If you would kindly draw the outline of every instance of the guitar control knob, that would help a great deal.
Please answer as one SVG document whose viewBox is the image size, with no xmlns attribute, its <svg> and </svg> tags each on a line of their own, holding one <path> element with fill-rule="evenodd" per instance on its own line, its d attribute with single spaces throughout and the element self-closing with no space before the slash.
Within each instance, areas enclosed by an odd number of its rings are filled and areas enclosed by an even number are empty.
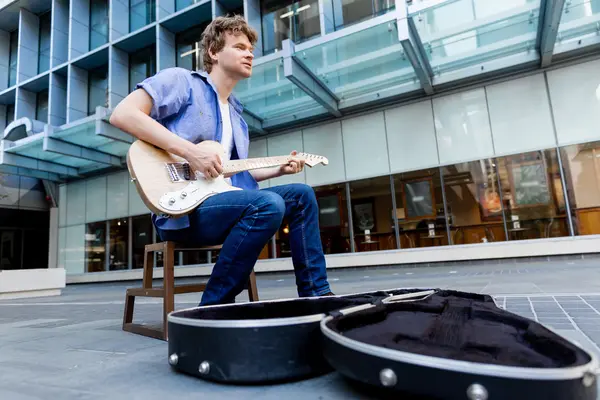
<svg viewBox="0 0 600 400">
<path fill-rule="evenodd" d="M 175 202 L 176 201 L 175 198 L 171 197 L 169 200 L 169 205 L 173 205 Z"/>
<path fill-rule="evenodd" d="M 183 200 L 187 195 L 187 193 L 186 192 L 182 192 L 180 196 Z"/>
</svg>

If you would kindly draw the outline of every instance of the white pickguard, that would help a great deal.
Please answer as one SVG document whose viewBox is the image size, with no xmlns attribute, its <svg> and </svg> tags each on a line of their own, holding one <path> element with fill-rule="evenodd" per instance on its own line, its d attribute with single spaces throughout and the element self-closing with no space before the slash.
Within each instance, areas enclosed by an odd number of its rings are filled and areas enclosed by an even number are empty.
<svg viewBox="0 0 600 400">
<path fill-rule="evenodd" d="M 159 200 L 160 206 L 169 211 L 179 211 L 196 207 L 202 203 L 207 198 L 215 194 L 242 189 L 232 186 L 226 182 L 223 176 L 210 180 L 200 176 L 197 180 L 191 181 L 179 191 L 166 192 Z"/>
</svg>

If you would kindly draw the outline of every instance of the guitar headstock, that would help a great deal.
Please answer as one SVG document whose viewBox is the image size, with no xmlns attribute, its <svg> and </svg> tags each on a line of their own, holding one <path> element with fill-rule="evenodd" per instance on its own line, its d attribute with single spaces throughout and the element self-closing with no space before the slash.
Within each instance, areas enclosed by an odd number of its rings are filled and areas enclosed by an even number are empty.
<svg viewBox="0 0 600 400">
<path fill-rule="evenodd" d="M 295 156 L 305 160 L 305 165 L 306 165 L 310 167 L 313 167 L 318 164 L 328 165 L 329 162 L 327 158 L 322 156 L 305 153 L 299 153 Z"/>
</svg>

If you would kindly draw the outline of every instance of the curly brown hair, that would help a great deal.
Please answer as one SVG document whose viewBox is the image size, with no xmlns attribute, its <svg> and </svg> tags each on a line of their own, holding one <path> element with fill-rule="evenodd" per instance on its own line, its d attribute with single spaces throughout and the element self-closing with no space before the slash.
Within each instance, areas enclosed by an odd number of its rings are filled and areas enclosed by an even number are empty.
<svg viewBox="0 0 600 400">
<path fill-rule="evenodd" d="M 202 46 L 203 62 L 204 68 L 209 74 L 212 70 L 213 62 L 208 51 L 210 48 L 213 53 L 217 53 L 223 49 L 225 45 L 225 33 L 228 32 L 232 34 L 245 34 L 252 45 L 254 46 L 258 39 L 258 34 L 253 28 L 249 26 L 246 20 L 239 15 L 224 17 L 217 17 L 207 26 L 202 35 Z"/>
</svg>

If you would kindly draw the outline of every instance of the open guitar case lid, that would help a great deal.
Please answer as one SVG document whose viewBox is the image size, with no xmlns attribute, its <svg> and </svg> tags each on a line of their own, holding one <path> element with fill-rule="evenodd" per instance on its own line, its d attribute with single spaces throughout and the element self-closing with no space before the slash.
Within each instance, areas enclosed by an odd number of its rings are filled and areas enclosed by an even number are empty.
<svg viewBox="0 0 600 400">
<path fill-rule="evenodd" d="M 346 377 L 388 394 L 405 395 L 421 399 L 544 399 L 595 400 L 597 396 L 596 378 L 599 371 L 598 359 L 595 355 L 538 323 L 497 307 L 490 296 L 449 290 L 427 289 L 393 289 L 342 296 L 291 299 L 199 307 L 172 312 L 168 317 L 169 364 L 177 371 L 218 382 L 263 384 L 308 378 L 336 370 Z"/>
</svg>

